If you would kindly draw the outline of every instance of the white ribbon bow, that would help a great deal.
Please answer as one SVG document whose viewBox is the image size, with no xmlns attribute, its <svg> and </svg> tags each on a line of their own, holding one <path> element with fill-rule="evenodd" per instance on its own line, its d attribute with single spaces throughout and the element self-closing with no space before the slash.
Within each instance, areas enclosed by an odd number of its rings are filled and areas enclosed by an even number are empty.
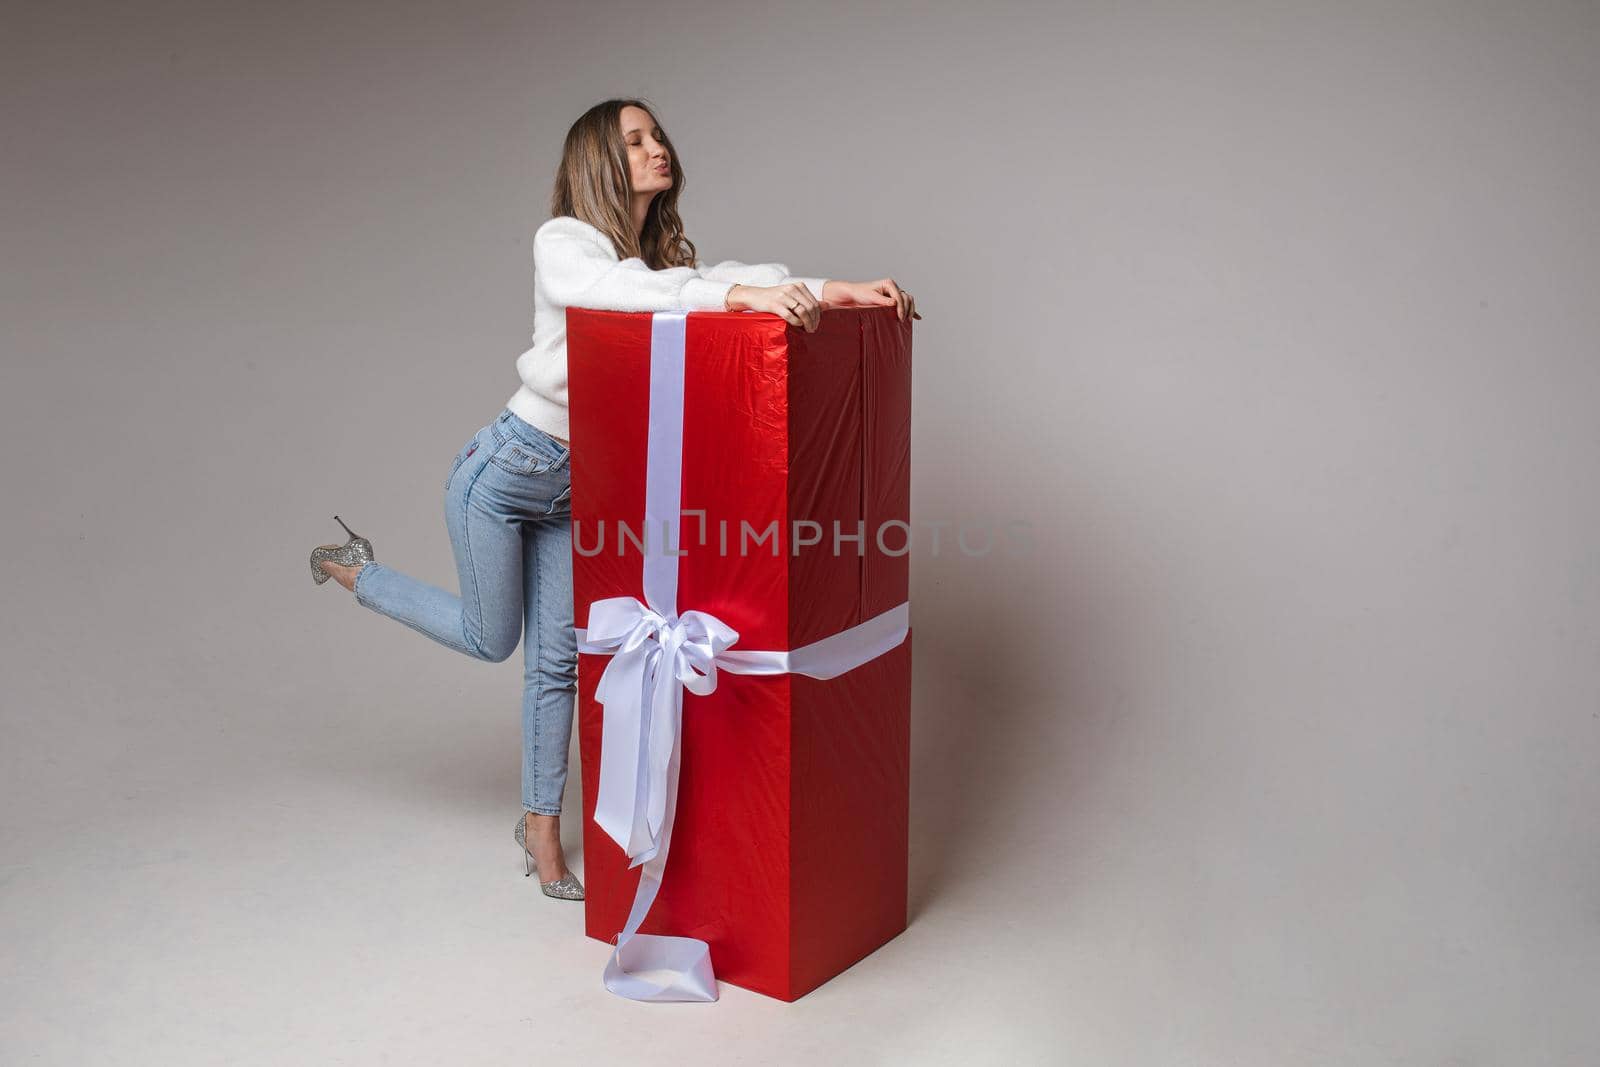
<svg viewBox="0 0 1600 1067">
<path fill-rule="evenodd" d="M 596 688 L 596 697 L 605 707 L 599 795 L 594 820 L 630 856 L 630 869 L 654 857 L 665 816 L 668 769 L 677 739 L 684 690 L 707 696 L 716 688 L 717 656 L 739 639 L 737 632 L 712 615 L 692 610 L 671 621 L 631 596 L 602 599 L 591 604 L 584 651 L 613 654 Z"/>
</svg>

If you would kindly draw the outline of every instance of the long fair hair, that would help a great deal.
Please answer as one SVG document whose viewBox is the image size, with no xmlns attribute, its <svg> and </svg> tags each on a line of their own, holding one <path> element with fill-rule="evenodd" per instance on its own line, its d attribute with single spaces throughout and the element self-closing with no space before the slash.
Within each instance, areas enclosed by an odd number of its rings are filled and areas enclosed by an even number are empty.
<svg viewBox="0 0 1600 1067">
<path fill-rule="evenodd" d="M 641 234 L 636 238 L 629 207 L 632 191 L 626 146 L 620 131 L 620 112 L 629 104 L 647 111 L 655 122 L 655 111 L 641 99 L 608 99 L 590 108 L 569 128 L 551 199 L 551 216 L 573 216 L 596 227 L 610 238 L 620 259 L 639 257 L 653 270 L 679 266 L 697 266 L 695 245 L 685 236 L 677 205 L 685 181 L 677 151 L 664 131 L 661 139 L 668 151 L 672 186 L 653 196 Z"/>
</svg>

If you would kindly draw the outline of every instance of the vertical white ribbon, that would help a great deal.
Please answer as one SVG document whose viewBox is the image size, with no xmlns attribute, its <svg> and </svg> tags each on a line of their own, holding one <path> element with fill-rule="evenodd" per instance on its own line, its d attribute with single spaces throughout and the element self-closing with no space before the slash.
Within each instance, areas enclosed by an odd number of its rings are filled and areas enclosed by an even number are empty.
<svg viewBox="0 0 1600 1067">
<path fill-rule="evenodd" d="M 701 939 L 637 933 L 660 888 L 673 826 L 681 752 L 683 689 L 702 696 L 715 691 L 718 668 L 737 674 L 769 675 L 793 672 L 820 679 L 833 678 L 901 644 L 909 629 L 909 601 L 857 625 L 791 651 L 731 651 L 739 633 L 712 615 L 694 610 L 677 615 L 678 555 L 682 481 L 686 313 L 661 311 L 652 317 L 643 576 L 644 603 L 629 595 L 598 600 L 589 605 L 587 628 L 575 628 L 580 652 L 612 656 L 596 687 L 596 697 L 603 706 L 601 767 L 594 821 L 629 855 L 629 868 L 643 865 L 633 905 L 604 971 L 605 988 L 630 1000 L 715 1002 L 718 994 L 707 943 Z M 664 983 L 643 977 L 644 971 L 665 972 Z"/>
<path fill-rule="evenodd" d="M 678 557 L 673 554 L 681 544 L 679 530 L 682 491 L 683 431 L 685 374 L 686 315 L 682 313 L 657 313 L 652 316 L 646 487 L 645 536 L 643 583 L 646 603 L 663 617 L 671 617 L 676 609 L 678 578 Z"/>
</svg>

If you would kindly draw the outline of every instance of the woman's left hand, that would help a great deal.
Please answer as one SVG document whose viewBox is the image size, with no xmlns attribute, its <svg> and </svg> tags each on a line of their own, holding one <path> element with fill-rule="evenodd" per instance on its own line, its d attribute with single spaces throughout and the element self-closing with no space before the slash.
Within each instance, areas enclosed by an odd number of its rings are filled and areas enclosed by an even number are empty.
<svg viewBox="0 0 1600 1067">
<path fill-rule="evenodd" d="M 854 282 L 831 279 L 824 284 L 823 300 L 829 303 L 844 305 L 897 305 L 897 317 L 903 320 L 908 318 L 921 319 L 921 315 L 917 312 L 912 294 L 900 288 L 892 278 L 887 277 L 876 281 Z"/>
</svg>

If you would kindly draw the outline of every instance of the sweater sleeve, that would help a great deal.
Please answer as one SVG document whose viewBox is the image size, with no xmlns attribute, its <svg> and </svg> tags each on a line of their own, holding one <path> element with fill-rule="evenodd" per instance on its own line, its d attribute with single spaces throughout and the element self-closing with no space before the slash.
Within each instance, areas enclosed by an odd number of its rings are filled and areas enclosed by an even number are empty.
<svg viewBox="0 0 1600 1067">
<path fill-rule="evenodd" d="M 822 288 L 827 279 L 795 276 L 790 274 L 787 266 L 781 263 L 746 264 L 735 260 L 726 260 L 701 270 L 701 274 L 708 279 L 746 285 L 768 287 L 788 282 L 799 282 L 805 285 L 820 302 L 822 298 Z"/>
<path fill-rule="evenodd" d="M 684 308 L 722 310 L 733 281 L 709 279 L 693 268 L 687 266 L 653 270 L 639 256 L 618 260 L 608 242 L 584 224 L 564 225 L 565 219 L 553 219 L 536 232 L 533 249 L 536 281 L 557 305 L 624 311 L 664 311 Z"/>
<path fill-rule="evenodd" d="M 732 259 L 722 261 L 711 266 L 701 268 L 701 274 L 708 279 L 752 286 L 774 286 L 788 276 L 788 268 L 780 263 L 747 264 Z"/>
</svg>

